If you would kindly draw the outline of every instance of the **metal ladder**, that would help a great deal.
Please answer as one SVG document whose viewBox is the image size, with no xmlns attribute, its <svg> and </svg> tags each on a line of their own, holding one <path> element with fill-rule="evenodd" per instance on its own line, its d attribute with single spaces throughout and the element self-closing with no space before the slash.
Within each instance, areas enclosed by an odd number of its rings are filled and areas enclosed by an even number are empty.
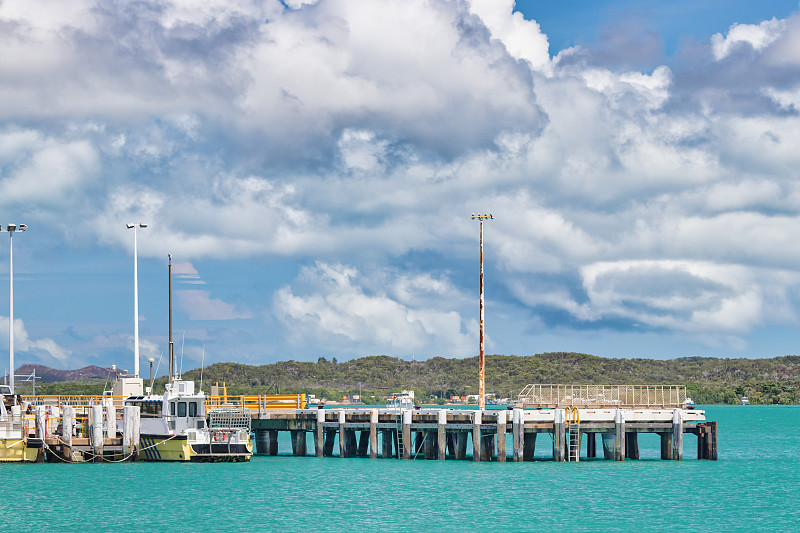
<svg viewBox="0 0 800 533">
<path fill-rule="evenodd" d="M 404 451 L 403 432 L 402 413 L 401 411 L 398 415 L 396 435 L 397 451 L 397 458 L 402 460 Z"/>
<path fill-rule="evenodd" d="M 580 421 L 579 412 L 577 407 L 567 407 L 565 410 L 566 421 L 567 425 L 567 452 L 566 460 L 571 461 L 578 462 L 580 458 L 580 447 L 581 443 L 580 426 Z"/>
<path fill-rule="evenodd" d="M 580 437 L 579 424 L 568 424 L 568 438 L 567 461 L 579 461 L 580 455 Z"/>
</svg>

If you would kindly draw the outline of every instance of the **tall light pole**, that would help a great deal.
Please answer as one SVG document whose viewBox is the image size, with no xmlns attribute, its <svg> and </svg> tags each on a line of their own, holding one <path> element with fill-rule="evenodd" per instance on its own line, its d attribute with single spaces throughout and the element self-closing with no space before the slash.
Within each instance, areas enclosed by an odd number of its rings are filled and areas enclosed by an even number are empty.
<svg viewBox="0 0 800 533">
<path fill-rule="evenodd" d="M 477 215 L 472 213 L 472 219 L 478 219 L 480 222 L 480 366 L 479 389 L 479 410 L 484 410 L 485 406 L 485 362 L 484 339 L 484 281 L 483 258 L 483 221 L 486 219 L 493 219 L 492 214 Z"/>
<path fill-rule="evenodd" d="M 139 336 L 138 319 L 139 315 L 138 310 L 138 262 L 137 239 L 137 227 L 146 228 L 148 224 L 138 223 L 127 223 L 126 228 L 134 230 L 134 355 L 135 359 L 134 370 L 134 377 L 139 378 Z"/>
<path fill-rule="evenodd" d="M 0 231 L 9 233 L 10 241 L 10 250 L 9 254 L 10 266 L 9 272 L 10 286 L 9 292 L 10 298 L 9 325 L 9 348 L 10 370 L 9 374 L 10 380 L 9 384 L 12 395 L 15 391 L 15 372 L 14 349 L 14 315 L 13 292 L 13 234 L 16 230 L 21 232 L 27 230 L 27 225 L 21 223 L 18 227 L 16 224 L 7 224 L 5 230 L 0 227 Z"/>
</svg>

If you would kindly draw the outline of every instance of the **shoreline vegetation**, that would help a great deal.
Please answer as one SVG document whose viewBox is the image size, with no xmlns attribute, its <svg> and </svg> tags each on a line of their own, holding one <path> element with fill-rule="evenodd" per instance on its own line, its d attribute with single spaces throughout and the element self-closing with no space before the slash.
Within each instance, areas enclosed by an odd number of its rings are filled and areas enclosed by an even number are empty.
<svg viewBox="0 0 800 533">
<path fill-rule="evenodd" d="M 800 356 L 788 356 L 765 359 L 688 357 L 667 360 L 607 358 L 578 353 L 556 352 L 528 356 L 486 355 L 486 392 L 500 398 L 514 398 L 529 383 L 621 385 L 686 385 L 688 395 L 698 404 L 739 404 L 741 396 L 747 396 L 751 404 L 800 404 Z M 236 363 L 215 363 L 203 369 L 203 385 L 206 390 L 214 383 L 226 383 L 229 395 L 280 393 L 284 394 L 307 393 L 339 402 L 346 395 L 358 395 L 366 404 L 383 404 L 389 393 L 414 389 L 418 404 L 446 404 L 449 397 L 477 394 L 478 356 L 462 359 L 434 357 L 418 362 L 382 355 L 363 357 L 341 362 L 334 358 L 319 357 L 316 362 L 286 361 L 256 366 Z M 60 372 L 73 377 L 77 371 L 57 371 L 37 366 L 37 375 L 48 375 L 47 383 L 37 382 L 37 394 L 100 394 L 109 384 L 109 376 L 56 381 Z M 185 379 L 200 381 L 200 368 L 183 373 Z M 30 394 L 31 383 L 17 382 L 20 394 Z M 163 390 L 166 377 L 156 378 L 155 391 Z"/>
</svg>

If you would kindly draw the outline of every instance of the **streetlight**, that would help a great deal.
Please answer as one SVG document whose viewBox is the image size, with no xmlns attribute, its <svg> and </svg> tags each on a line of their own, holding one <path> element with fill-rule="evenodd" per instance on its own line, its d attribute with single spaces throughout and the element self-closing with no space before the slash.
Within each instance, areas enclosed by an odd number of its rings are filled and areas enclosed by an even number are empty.
<svg viewBox="0 0 800 533">
<path fill-rule="evenodd" d="M 149 357 L 148 360 L 150 368 L 150 394 L 153 394 L 153 364 L 155 360 L 153 357 Z"/>
<path fill-rule="evenodd" d="M 14 351 L 14 326 L 13 283 L 13 233 L 16 231 L 22 232 L 27 229 L 27 225 L 21 223 L 18 227 L 16 224 L 7 224 L 5 229 L 0 228 L 0 232 L 5 232 L 9 233 L 10 241 L 10 252 L 9 256 L 10 264 L 10 291 L 9 289 L 10 299 L 9 326 L 9 346 L 10 368 L 9 377 L 10 375 L 10 390 L 13 395 L 15 391 L 14 372 L 15 372 Z"/>
<path fill-rule="evenodd" d="M 484 341 L 484 281 L 483 258 L 483 221 L 486 219 L 494 219 L 491 214 L 478 215 L 472 214 L 472 219 L 478 219 L 480 222 L 480 367 L 479 390 L 479 410 L 484 410 L 485 406 L 485 364 Z"/>
<path fill-rule="evenodd" d="M 134 354 L 135 358 L 134 371 L 134 377 L 139 378 L 139 339 L 138 316 L 138 288 L 137 243 L 137 227 L 146 228 L 148 224 L 138 223 L 127 223 L 126 228 L 134 230 Z"/>
</svg>

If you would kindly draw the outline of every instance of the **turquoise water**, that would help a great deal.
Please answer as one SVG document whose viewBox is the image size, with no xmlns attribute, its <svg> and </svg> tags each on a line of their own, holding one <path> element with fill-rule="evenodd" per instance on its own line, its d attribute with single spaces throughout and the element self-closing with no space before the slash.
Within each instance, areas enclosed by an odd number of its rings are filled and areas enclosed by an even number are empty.
<svg viewBox="0 0 800 533">
<path fill-rule="evenodd" d="M 526 463 L 475 463 L 468 461 L 417 461 L 323 458 L 255 457 L 250 464 L 0 464 L 3 483 L 1 504 L 3 531 L 137 531 L 165 529 L 196 531 L 373 531 L 550 531 L 561 527 L 568 531 L 800 531 L 800 406 L 707 406 L 707 418 L 718 421 L 719 461 L 696 461 L 696 437 L 686 434 L 683 462 L 660 461 L 657 435 L 639 435 L 642 460 L 619 463 L 597 459 L 565 464 L 542 460 Z M 538 437 L 536 458 L 550 454 L 551 439 Z M 288 435 L 280 445 L 282 454 L 289 451 Z"/>
</svg>

